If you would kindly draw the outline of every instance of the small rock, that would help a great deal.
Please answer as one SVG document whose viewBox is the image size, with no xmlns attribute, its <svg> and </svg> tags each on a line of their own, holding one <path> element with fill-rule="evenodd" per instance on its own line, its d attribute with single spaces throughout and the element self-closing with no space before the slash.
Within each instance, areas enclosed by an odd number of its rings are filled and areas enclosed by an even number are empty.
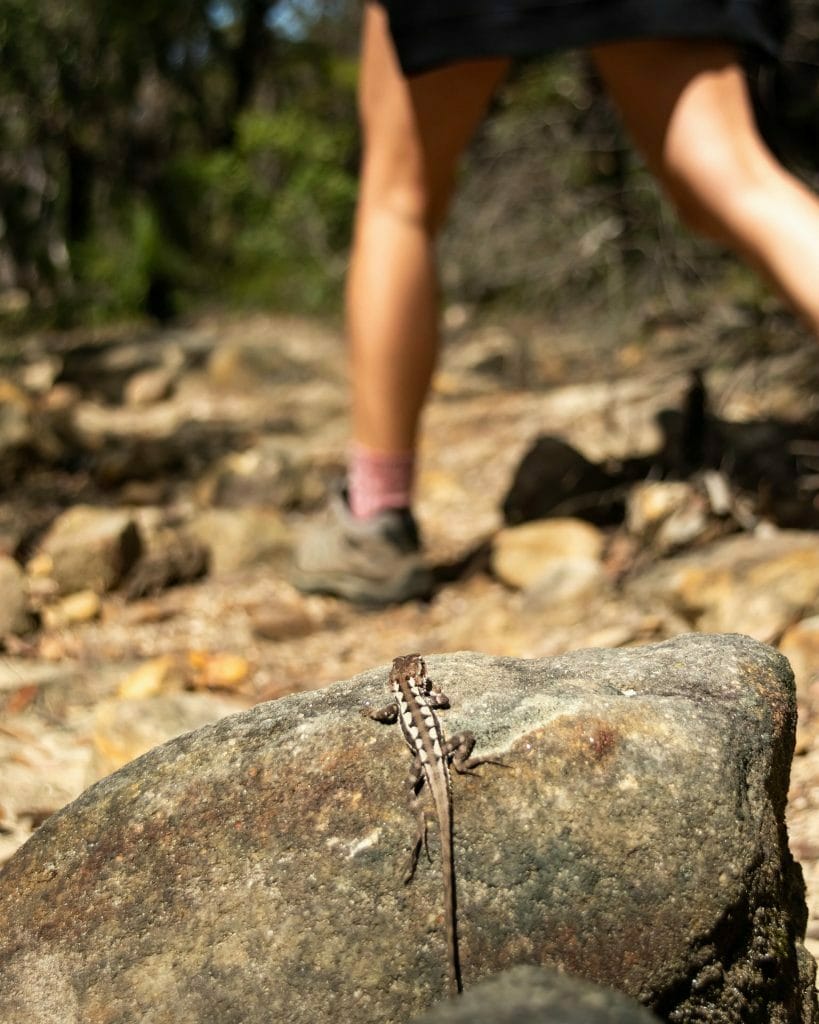
<svg viewBox="0 0 819 1024">
<path fill-rule="evenodd" d="M 181 529 L 164 528 L 149 536 L 145 552 L 128 578 L 125 588 L 127 599 L 133 600 L 154 595 L 169 587 L 194 581 L 207 574 L 210 554 L 207 546 Z"/>
<path fill-rule="evenodd" d="M 87 589 L 103 593 L 115 588 L 134 564 L 139 556 L 142 546 L 140 536 L 130 513 L 119 510 L 77 505 L 62 514 L 51 527 L 40 545 L 39 554 L 49 556 L 52 562 L 51 573 L 57 582 L 61 593 L 68 594 Z"/>
<path fill-rule="evenodd" d="M 703 535 L 709 526 L 709 503 L 694 485 L 686 481 L 653 481 L 635 485 L 629 492 L 626 508 L 626 525 L 631 534 L 654 547 L 659 553 L 666 553 L 687 545 Z"/>
<path fill-rule="evenodd" d="M 290 531 L 279 514 L 275 510 L 252 508 L 236 509 L 211 509 L 196 517 L 187 527 L 188 532 L 210 550 L 210 571 L 213 576 L 223 575 L 242 568 L 286 558 L 293 546 Z"/>
<path fill-rule="evenodd" d="M 56 383 L 43 397 L 40 404 L 42 409 L 49 414 L 50 418 L 67 417 L 75 410 L 82 398 L 81 392 L 76 386 L 65 383 Z"/>
<path fill-rule="evenodd" d="M 30 307 L 31 303 L 31 296 L 27 290 L 22 288 L 6 287 L 0 291 L 0 312 L 7 315 L 13 315 L 22 313 Z"/>
<path fill-rule="evenodd" d="M 48 662 L 60 662 L 77 656 L 79 646 L 76 639 L 64 633 L 58 632 L 51 634 L 44 634 L 40 636 L 37 646 L 37 656 L 41 659 Z"/>
<path fill-rule="evenodd" d="M 541 612 L 558 610 L 567 621 L 582 621 L 588 613 L 588 600 L 609 589 L 608 579 L 600 561 L 593 558 L 578 556 L 577 557 L 555 558 L 538 578 L 526 588 L 524 598 L 526 608 L 530 611 L 537 610 Z"/>
<path fill-rule="evenodd" d="M 766 642 L 776 642 L 794 621 L 819 612 L 819 537 L 812 531 L 774 531 L 725 538 L 693 553 L 678 556 L 653 567 L 629 583 L 627 591 L 645 600 L 675 608 L 697 629 L 706 632 L 739 632 Z"/>
<path fill-rule="evenodd" d="M 442 318 L 443 325 L 447 331 L 457 331 L 465 328 L 474 314 L 474 307 L 463 303 L 449 303 L 443 311 Z"/>
<path fill-rule="evenodd" d="M 734 497 L 731 492 L 731 487 L 725 474 L 716 470 L 706 470 L 702 475 L 702 483 L 711 510 L 716 516 L 725 517 L 731 514 L 735 504 Z"/>
<path fill-rule="evenodd" d="M 50 555 L 44 552 L 39 552 L 32 556 L 26 564 L 26 571 L 29 576 L 38 579 L 45 579 L 51 577 L 53 573 L 54 564 L 53 559 Z"/>
<path fill-rule="evenodd" d="M 208 360 L 207 367 L 208 384 L 212 387 L 225 390 L 242 389 L 247 388 L 253 381 L 253 375 L 244 362 L 242 350 L 237 346 L 223 345 L 215 348 Z"/>
<path fill-rule="evenodd" d="M 319 622 L 304 608 L 283 605 L 271 608 L 266 608 L 253 612 L 251 625 L 254 635 L 264 640 L 279 641 L 308 636 L 322 626 L 327 626 L 327 621 Z"/>
<path fill-rule="evenodd" d="M 630 533 L 637 536 L 646 537 L 652 535 L 663 521 L 685 502 L 689 495 L 691 485 L 682 481 L 655 481 L 635 485 L 630 491 L 627 501 L 626 524 Z"/>
<path fill-rule="evenodd" d="M 32 422 L 32 404 L 27 395 L 9 380 L 0 377 L 0 458 L 14 457 L 22 450 L 34 443 L 34 430 Z"/>
<path fill-rule="evenodd" d="M 139 700 L 169 692 L 180 691 L 185 688 L 187 679 L 186 667 L 178 655 L 168 654 L 147 661 L 127 675 L 120 684 L 117 690 L 117 697 L 126 700 Z"/>
<path fill-rule="evenodd" d="M 638 1003 L 616 991 L 592 984 L 585 980 L 549 969 L 530 966 L 520 966 L 502 972 L 472 987 L 458 999 L 440 1003 L 427 1014 L 416 1020 L 415 1024 L 653 1024 L 659 1024 L 659 1019 Z"/>
<path fill-rule="evenodd" d="M 786 630 L 778 646 L 781 653 L 788 658 L 795 675 L 797 694 L 800 698 L 807 698 L 809 687 L 819 679 L 819 616 L 812 616 L 797 623 Z"/>
<path fill-rule="evenodd" d="M 534 586 L 553 569 L 555 562 L 565 563 L 567 559 L 581 559 L 599 561 L 603 549 L 604 539 L 600 531 L 592 525 L 577 519 L 545 519 L 507 528 L 499 532 L 494 539 L 491 560 L 492 571 L 507 585 L 522 589 Z"/>
<path fill-rule="evenodd" d="M 67 596 L 56 604 L 44 607 L 41 613 L 44 626 L 50 630 L 56 630 L 77 624 L 90 621 L 99 617 L 101 610 L 101 603 L 99 595 L 93 590 L 88 589 Z"/>
<path fill-rule="evenodd" d="M 32 409 L 31 401 L 24 391 L 6 378 L 0 378 L 0 448 L 28 442 L 31 436 L 30 414 Z"/>
<path fill-rule="evenodd" d="M 654 547 L 661 554 L 666 554 L 691 545 L 697 541 L 701 540 L 707 535 L 710 524 L 705 503 L 700 495 L 694 493 L 690 502 L 670 515 L 660 526 L 654 537 Z"/>
<path fill-rule="evenodd" d="M 299 474 L 286 453 L 275 439 L 266 439 L 253 448 L 225 456 L 201 485 L 201 489 L 208 489 L 211 503 L 220 507 L 266 506 L 285 509 L 298 503 L 300 494 Z"/>
<path fill-rule="evenodd" d="M 187 658 L 191 673 L 189 679 L 191 688 L 211 690 L 216 689 L 237 690 L 248 680 L 251 670 L 251 665 L 245 657 L 236 653 L 224 652 L 190 651 Z"/>
<path fill-rule="evenodd" d="M 166 654 L 147 661 L 128 674 L 118 687 L 117 696 L 121 699 L 131 700 L 144 699 L 158 695 L 186 690 L 220 690 L 239 691 L 248 680 L 251 672 L 251 664 L 243 655 L 227 652 L 191 651 L 186 654 Z"/>
<path fill-rule="evenodd" d="M 18 635 L 26 632 L 33 627 L 33 620 L 29 612 L 24 573 L 16 561 L 8 556 L 0 555 L 0 637 L 11 634 Z"/>
<path fill-rule="evenodd" d="M 238 703 L 236 699 L 209 693 L 165 693 L 143 699 L 111 700 L 103 702 L 98 706 L 95 717 L 93 738 L 94 758 L 93 772 L 95 778 L 102 778 L 155 747 L 179 735 L 199 728 L 245 708 L 247 703 Z"/>
<path fill-rule="evenodd" d="M 51 390 L 55 383 L 62 367 L 62 360 L 57 356 L 52 355 L 43 357 L 26 365 L 21 372 L 20 378 L 23 385 L 29 392 L 37 394 L 46 394 Z"/>
<path fill-rule="evenodd" d="M 141 370 L 129 378 L 125 384 L 123 398 L 126 405 L 133 407 L 143 406 L 166 400 L 172 395 L 177 380 L 177 372 L 173 369 L 163 366 Z"/>
</svg>

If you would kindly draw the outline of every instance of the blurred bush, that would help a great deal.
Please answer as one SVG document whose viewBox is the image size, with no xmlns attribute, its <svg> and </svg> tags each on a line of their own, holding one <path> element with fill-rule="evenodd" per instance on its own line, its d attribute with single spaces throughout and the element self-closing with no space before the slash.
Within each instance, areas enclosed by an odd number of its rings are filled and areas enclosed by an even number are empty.
<svg viewBox="0 0 819 1024">
<path fill-rule="evenodd" d="M 354 118 L 355 64 L 353 22 L 339 39 L 339 19 L 317 5 L 305 12 L 294 37 L 295 6 L 282 0 L 152 0 L 132 8 L 99 0 L 0 0 L 0 293 L 26 293 L 32 310 L 60 323 L 145 312 L 164 320 L 196 300 L 249 301 L 313 308 L 329 303 L 338 292 L 355 194 L 356 142 Z M 323 41 L 330 21 L 335 27 L 332 46 Z M 278 12 L 290 8 L 290 18 L 276 20 Z"/>
</svg>

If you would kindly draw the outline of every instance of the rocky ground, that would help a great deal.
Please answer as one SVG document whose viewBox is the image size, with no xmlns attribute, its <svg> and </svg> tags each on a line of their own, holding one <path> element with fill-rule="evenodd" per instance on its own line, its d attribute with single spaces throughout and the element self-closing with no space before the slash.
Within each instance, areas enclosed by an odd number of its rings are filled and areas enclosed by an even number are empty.
<svg viewBox="0 0 819 1024">
<path fill-rule="evenodd" d="M 466 310 L 450 310 L 448 342 L 426 419 L 420 469 L 418 513 L 439 585 L 432 601 L 374 611 L 358 610 L 328 597 L 301 597 L 286 580 L 293 537 L 317 514 L 343 463 L 347 429 L 343 342 L 336 329 L 281 317 L 207 318 L 163 333 L 129 330 L 26 338 L 0 368 L 0 637 L 0 859 L 6 859 L 47 816 L 93 782 L 159 742 L 253 703 L 345 678 L 411 650 L 442 652 L 464 649 L 533 658 L 589 646 L 632 646 L 694 630 L 742 632 L 776 645 L 790 657 L 797 677 L 801 717 L 790 802 L 791 842 L 808 884 L 810 946 L 819 954 L 819 514 L 814 496 L 819 487 L 819 376 L 813 343 L 775 316 L 760 323 L 744 310 L 717 305 L 687 320 L 654 320 L 625 340 L 603 342 L 598 331 L 549 331 L 518 318 L 477 325 Z"/>
</svg>

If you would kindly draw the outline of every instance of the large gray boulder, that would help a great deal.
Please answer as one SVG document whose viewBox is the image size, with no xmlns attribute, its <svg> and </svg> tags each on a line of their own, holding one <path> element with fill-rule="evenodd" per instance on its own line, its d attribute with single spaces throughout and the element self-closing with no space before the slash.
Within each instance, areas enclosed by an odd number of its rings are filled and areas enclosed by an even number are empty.
<svg viewBox="0 0 819 1024">
<path fill-rule="evenodd" d="M 788 850 L 784 815 L 795 720 L 794 682 L 787 662 L 774 650 L 744 637 L 692 635 L 649 648 L 585 651 L 536 662 L 463 654 L 428 658 L 430 673 L 454 703 L 442 716 L 447 732 L 471 728 L 482 752 L 496 752 L 509 766 L 453 779 L 464 984 L 519 964 L 545 964 L 622 991 L 674 1024 L 813 1024 L 818 1020 L 811 959 L 801 944 L 806 914 L 800 873 Z M 399 732 L 358 715 L 360 705 L 384 703 L 385 667 L 333 686 L 256 707 L 159 747 L 92 788 L 41 827 L 0 875 L 0 1021 L 48 1024 L 335 1022 L 405 1022 L 443 998 L 446 988 L 440 866 L 422 861 L 412 885 L 400 883 L 415 825 L 406 803 L 407 752 Z"/>
</svg>

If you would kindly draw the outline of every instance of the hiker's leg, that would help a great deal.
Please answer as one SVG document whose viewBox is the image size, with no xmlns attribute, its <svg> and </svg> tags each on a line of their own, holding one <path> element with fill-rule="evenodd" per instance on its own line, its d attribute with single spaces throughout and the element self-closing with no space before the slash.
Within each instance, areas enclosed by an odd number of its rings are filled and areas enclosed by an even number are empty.
<svg viewBox="0 0 819 1024">
<path fill-rule="evenodd" d="M 819 338 L 819 202 L 812 192 L 779 164 L 758 132 L 743 71 L 734 46 L 715 42 L 666 40 L 633 42 L 601 46 L 592 51 L 597 67 L 633 138 L 649 166 L 678 207 L 681 217 L 693 228 L 728 245 L 765 274 Z"/>
<path fill-rule="evenodd" d="M 438 351 L 438 291 L 433 241 L 447 211 L 460 155 L 473 133 L 508 65 L 505 61 L 470 61 L 407 79 L 400 70 L 383 7 L 369 2 L 365 9 L 360 87 L 360 111 L 363 139 L 363 157 L 355 232 L 347 290 L 347 320 L 352 374 L 353 440 L 376 452 L 408 452 L 414 448 L 418 423 Z"/>
</svg>

